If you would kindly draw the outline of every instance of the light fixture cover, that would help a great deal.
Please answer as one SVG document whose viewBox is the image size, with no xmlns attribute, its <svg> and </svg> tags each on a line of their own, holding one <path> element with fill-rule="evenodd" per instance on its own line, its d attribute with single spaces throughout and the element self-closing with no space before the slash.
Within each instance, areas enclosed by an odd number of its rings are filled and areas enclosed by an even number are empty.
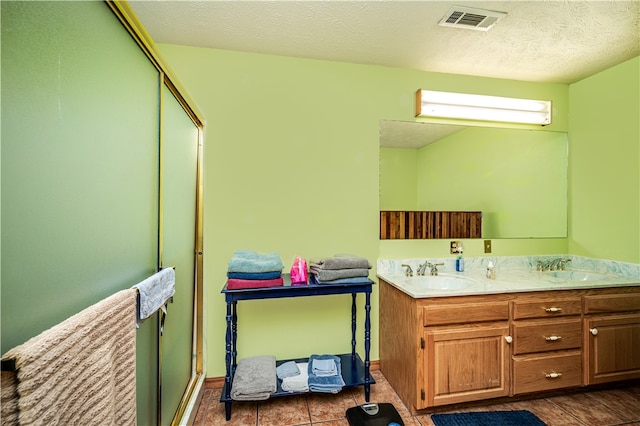
<svg viewBox="0 0 640 426">
<path fill-rule="evenodd" d="M 551 101 L 522 99 L 480 95 L 422 90 L 418 90 L 416 94 L 416 117 L 430 117 L 473 120 L 546 125 L 551 124 Z"/>
</svg>

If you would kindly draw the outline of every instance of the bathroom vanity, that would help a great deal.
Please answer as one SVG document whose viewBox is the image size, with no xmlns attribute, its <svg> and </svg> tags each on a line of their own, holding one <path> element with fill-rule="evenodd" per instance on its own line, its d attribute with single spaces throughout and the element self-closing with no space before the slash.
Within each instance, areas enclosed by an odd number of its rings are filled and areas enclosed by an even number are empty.
<svg viewBox="0 0 640 426">
<path fill-rule="evenodd" d="M 408 277 L 379 264 L 380 292 L 380 365 L 382 372 L 403 401 L 412 412 L 445 405 L 640 378 L 640 278 L 634 269 L 631 276 L 579 271 L 536 272 L 534 268 L 506 270 L 498 268 L 496 280 L 486 280 L 479 269 L 461 273 L 442 273 L 436 277 Z"/>
</svg>

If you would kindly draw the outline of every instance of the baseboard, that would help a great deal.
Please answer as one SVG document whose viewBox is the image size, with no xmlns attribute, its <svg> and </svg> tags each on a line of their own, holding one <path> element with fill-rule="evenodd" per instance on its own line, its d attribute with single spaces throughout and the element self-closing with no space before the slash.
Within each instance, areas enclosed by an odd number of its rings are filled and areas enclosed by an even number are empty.
<svg viewBox="0 0 640 426">
<path fill-rule="evenodd" d="M 221 388 L 224 386 L 225 376 L 221 377 L 213 377 L 205 379 L 204 388 L 207 389 L 212 389 Z M 380 369 L 380 364 L 379 359 L 375 361 L 371 361 L 370 366 L 370 371 L 376 371 Z"/>
</svg>

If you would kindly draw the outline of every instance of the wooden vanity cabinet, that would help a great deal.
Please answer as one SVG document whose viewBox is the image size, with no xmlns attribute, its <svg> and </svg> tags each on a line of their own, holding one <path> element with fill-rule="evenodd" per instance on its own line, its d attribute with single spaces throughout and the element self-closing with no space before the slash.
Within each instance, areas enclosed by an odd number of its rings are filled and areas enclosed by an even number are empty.
<svg viewBox="0 0 640 426">
<path fill-rule="evenodd" d="M 570 290 L 554 290 L 534 292 L 423 298 L 415 299 L 380 279 L 380 368 L 390 384 L 412 412 L 443 405 L 623 380 L 640 378 L 640 287 L 628 287 Z"/>
<path fill-rule="evenodd" d="M 403 401 L 414 410 L 455 403 L 473 401 L 509 395 L 510 388 L 509 315 L 509 302 L 507 297 L 499 295 L 437 298 L 414 299 L 381 279 L 380 292 L 380 364 L 382 372 Z"/>
<path fill-rule="evenodd" d="M 519 394 L 578 386 L 582 385 L 582 338 L 581 297 L 570 293 L 560 292 L 552 295 L 546 293 L 516 296 L 513 302 L 513 319 L 512 323 L 513 353 L 512 361 L 513 394 Z"/>
<path fill-rule="evenodd" d="M 584 329 L 585 359 L 584 380 L 587 385 L 640 378 L 640 292 L 623 294 L 608 294 L 588 295 L 584 297 Z"/>
</svg>

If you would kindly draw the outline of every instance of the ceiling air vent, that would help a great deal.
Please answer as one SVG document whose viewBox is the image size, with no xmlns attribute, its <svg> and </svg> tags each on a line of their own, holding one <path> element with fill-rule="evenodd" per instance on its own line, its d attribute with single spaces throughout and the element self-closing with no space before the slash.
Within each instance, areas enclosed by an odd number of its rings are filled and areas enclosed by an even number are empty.
<svg viewBox="0 0 640 426">
<path fill-rule="evenodd" d="M 495 25 L 499 21 L 504 18 L 507 14 L 503 12 L 492 11 L 458 6 L 453 6 L 441 20 L 438 25 L 442 26 L 453 27 L 483 31 L 487 31 Z"/>
</svg>

